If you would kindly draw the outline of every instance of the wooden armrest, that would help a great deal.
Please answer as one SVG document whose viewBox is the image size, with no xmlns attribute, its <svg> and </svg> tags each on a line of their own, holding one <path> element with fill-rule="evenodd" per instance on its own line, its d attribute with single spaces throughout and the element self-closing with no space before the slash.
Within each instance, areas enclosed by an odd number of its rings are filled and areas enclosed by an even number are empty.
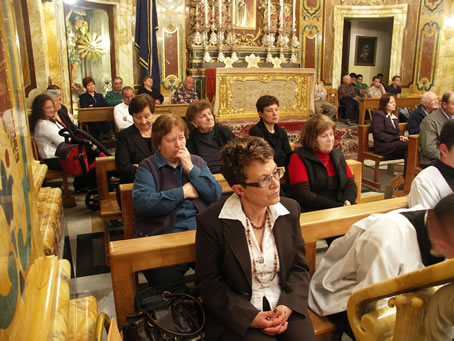
<svg viewBox="0 0 454 341">
<path fill-rule="evenodd" d="M 365 334 L 361 327 L 361 317 L 369 303 L 377 300 L 407 292 L 413 291 L 445 283 L 454 281 L 454 259 L 433 265 L 417 271 L 405 274 L 395 278 L 389 279 L 362 289 L 352 294 L 347 305 L 347 311 L 350 324 L 357 338 Z"/>
</svg>

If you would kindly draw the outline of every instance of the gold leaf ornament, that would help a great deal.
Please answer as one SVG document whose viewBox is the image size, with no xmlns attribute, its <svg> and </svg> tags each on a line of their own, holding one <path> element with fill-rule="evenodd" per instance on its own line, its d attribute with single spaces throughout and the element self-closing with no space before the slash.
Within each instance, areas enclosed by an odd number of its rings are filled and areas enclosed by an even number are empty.
<svg viewBox="0 0 454 341">
<path fill-rule="evenodd" d="M 104 45 L 102 41 L 102 36 L 98 36 L 96 32 L 92 33 L 88 31 L 84 36 L 80 37 L 79 42 L 78 40 L 77 48 L 81 58 L 85 58 L 90 61 L 94 61 L 100 58 L 104 55 Z"/>
</svg>

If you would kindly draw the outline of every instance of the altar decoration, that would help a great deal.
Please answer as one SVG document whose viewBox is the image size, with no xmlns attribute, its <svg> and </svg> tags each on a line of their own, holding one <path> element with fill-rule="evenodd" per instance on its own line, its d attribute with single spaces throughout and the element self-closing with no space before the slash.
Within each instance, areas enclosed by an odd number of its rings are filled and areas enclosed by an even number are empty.
<svg viewBox="0 0 454 341">
<path fill-rule="evenodd" d="M 264 62 L 272 64 L 275 57 L 279 58 L 281 63 L 298 64 L 300 46 L 296 19 L 298 14 L 296 0 L 192 0 L 190 10 L 192 31 L 188 39 L 188 44 L 190 51 L 190 60 L 197 64 L 201 62 L 205 63 L 218 62 L 230 67 L 240 59 L 244 61 L 252 54 L 260 57 Z M 200 67 L 200 65 L 189 64 L 194 67 Z"/>
<path fill-rule="evenodd" d="M 215 107 L 214 111 L 218 121 L 234 121 L 255 120 L 258 118 L 255 104 L 258 98 L 263 95 L 272 95 L 277 97 L 280 102 L 280 120 L 293 119 L 301 120 L 309 117 L 310 111 L 314 109 L 313 94 L 313 87 L 315 71 L 312 69 L 270 69 L 246 68 L 224 69 L 221 68 L 216 70 L 216 88 Z"/>
</svg>

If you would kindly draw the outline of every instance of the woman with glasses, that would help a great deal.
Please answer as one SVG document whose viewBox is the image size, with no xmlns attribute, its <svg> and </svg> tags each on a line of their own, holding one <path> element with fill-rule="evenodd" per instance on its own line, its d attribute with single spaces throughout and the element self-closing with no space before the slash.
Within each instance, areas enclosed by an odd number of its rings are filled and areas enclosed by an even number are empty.
<svg viewBox="0 0 454 341">
<path fill-rule="evenodd" d="M 302 146 L 296 150 L 291 156 L 288 168 L 289 178 L 293 197 L 299 202 L 303 211 L 312 211 L 336 207 L 346 206 L 354 204 L 356 199 L 357 190 L 353 175 L 346 162 L 343 153 L 334 146 L 334 136 L 336 125 L 331 119 L 324 115 L 320 114 L 312 116 L 304 125 L 300 135 L 300 142 Z"/>
<path fill-rule="evenodd" d="M 296 201 L 280 197 L 280 180 L 284 174 L 283 169 L 277 167 L 273 159 L 273 149 L 262 138 L 246 136 L 229 141 L 220 152 L 220 170 L 234 192 L 228 199 L 215 203 L 197 216 L 196 249 L 196 283 L 203 300 L 207 317 L 205 331 L 207 340 L 315 340 L 313 329 L 306 309 L 309 279 L 309 270 L 305 257 L 305 250 L 299 223 L 300 210 Z"/>
</svg>

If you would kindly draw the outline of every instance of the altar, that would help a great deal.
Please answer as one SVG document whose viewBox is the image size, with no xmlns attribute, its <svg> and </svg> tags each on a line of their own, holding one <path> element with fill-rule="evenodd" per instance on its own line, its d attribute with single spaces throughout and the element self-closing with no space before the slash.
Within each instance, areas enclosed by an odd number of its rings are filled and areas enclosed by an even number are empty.
<svg viewBox="0 0 454 341">
<path fill-rule="evenodd" d="M 278 98 L 279 102 L 280 120 L 303 120 L 308 118 L 310 114 L 314 109 L 313 88 L 315 73 L 315 69 L 266 69 L 237 68 L 233 69 L 216 69 L 216 87 L 215 106 L 214 110 L 217 120 L 222 122 L 241 121 L 258 121 L 258 116 L 256 106 L 256 102 L 258 98 L 264 95 L 272 95 Z"/>
</svg>

